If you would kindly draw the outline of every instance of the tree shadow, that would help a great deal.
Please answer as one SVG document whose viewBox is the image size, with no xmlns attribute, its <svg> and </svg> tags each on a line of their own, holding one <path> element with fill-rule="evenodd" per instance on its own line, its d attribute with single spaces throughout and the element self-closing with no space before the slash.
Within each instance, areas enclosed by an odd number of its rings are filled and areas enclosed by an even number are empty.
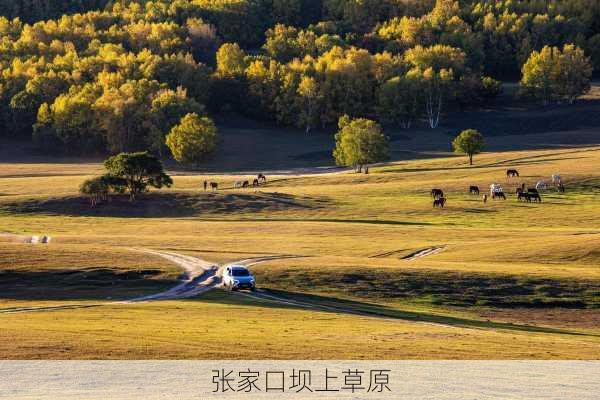
<svg viewBox="0 0 600 400">
<path fill-rule="evenodd" d="M 249 213 L 254 213 L 264 211 L 277 211 L 299 209 L 314 209 L 326 206 L 330 202 L 323 199 L 296 196 L 280 193 L 199 193 L 195 194 L 181 193 L 159 193 L 150 193 L 140 196 L 136 202 L 130 202 L 127 196 L 115 196 L 108 202 L 103 203 L 95 207 L 91 207 L 88 200 L 82 197 L 73 196 L 40 200 L 31 200 L 15 203 L 8 203 L 0 207 L 0 210 L 15 214 L 26 214 L 30 213 L 51 215 L 70 216 L 136 218 L 166 218 L 189 217 L 199 215 Z"/>
<path fill-rule="evenodd" d="M 123 271 L 118 271 L 104 267 L 100 267 L 92 269 L 80 270 L 60 269 L 41 271 L 0 270 L 0 298 L 5 299 L 19 300 L 56 301 L 62 300 L 76 301 L 105 300 L 109 298 L 114 300 L 134 298 L 143 295 L 157 293 L 175 285 L 177 281 L 159 277 L 165 272 L 157 269 L 146 269 Z"/>
</svg>

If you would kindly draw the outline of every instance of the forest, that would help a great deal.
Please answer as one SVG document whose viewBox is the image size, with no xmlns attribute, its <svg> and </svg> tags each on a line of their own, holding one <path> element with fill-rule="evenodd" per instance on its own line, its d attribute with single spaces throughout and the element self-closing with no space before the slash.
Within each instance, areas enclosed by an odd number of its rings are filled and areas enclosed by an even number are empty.
<svg viewBox="0 0 600 400">
<path fill-rule="evenodd" d="M 384 125 L 408 128 L 418 123 L 436 129 L 448 111 L 482 106 L 499 94 L 502 80 L 520 81 L 520 94 L 542 104 L 570 104 L 589 89 L 592 72 L 600 67 L 600 2 L 596 0 L 509 0 L 505 1 L 391 0 L 0 0 L 0 136 L 28 140 L 51 154 L 113 154 L 124 151 L 149 151 L 160 157 L 169 157 L 166 138 L 172 130 L 207 126 L 214 137 L 214 128 L 208 120 L 218 114 L 237 113 L 250 118 L 303 128 L 306 132 L 336 126 L 342 116 L 373 119 Z"/>
</svg>

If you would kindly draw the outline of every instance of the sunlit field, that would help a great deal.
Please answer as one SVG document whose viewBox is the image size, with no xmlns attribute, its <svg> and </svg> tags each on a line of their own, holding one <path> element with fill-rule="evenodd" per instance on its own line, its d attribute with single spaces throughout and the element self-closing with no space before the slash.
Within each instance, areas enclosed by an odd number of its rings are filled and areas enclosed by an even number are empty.
<svg viewBox="0 0 600 400">
<path fill-rule="evenodd" d="M 346 172 L 321 174 L 268 176 L 268 184 L 257 189 L 232 189 L 233 182 L 252 175 L 202 175 L 181 171 L 174 173 L 174 187 L 149 193 L 132 205 L 124 198 L 92 209 L 78 194 L 79 183 L 102 170 L 100 164 L 0 164 L 0 234 L 0 255 L 0 358 L 292 358 L 387 358 L 391 359 L 482 358 L 598 358 L 600 354 L 600 207 L 599 146 L 488 153 L 477 156 L 475 165 L 469 168 L 466 158 L 450 156 L 398 162 L 371 168 L 369 175 Z M 299 257 L 254 265 L 259 287 L 288 298 L 321 305 L 338 305 L 346 312 L 303 309 L 216 290 L 189 300 L 124 304 L 113 301 L 157 292 L 176 283 L 180 270 L 163 259 L 138 252 L 144 248 L 192 255 L 217 264 L 263 255 L 294 255 Z M 567 189 L 563 195 L 552 188 L 542 193 L 542 204 L 518 202 L 514 193 L 521 183 L 531 186 L 560 172 Z M 478 185 L 484 194 L 492 183 L 501 183 L 509 199 L 483 202 L 481 197 L 467 193 L 470 185 Z M 449 201 L 444 209 L 433 209 L 430 189 L 443 188 Z M 28 244 L 22 239 L 32 235 L 50 235 L 50 244 Z M 203 180 L 218 181 L 221 190 L 213 193 L 202 190 Z M 429 247 L 438 251 L 420 258 L 406 259 Z M 23 312 L 18 309 L 63 306 L 69 308 Z M 506 179 L 507 168 L 517 168 L 522 177 Z M 234 345 L 248 351 L 230 354 L 226 349 Z"/>
</svg>

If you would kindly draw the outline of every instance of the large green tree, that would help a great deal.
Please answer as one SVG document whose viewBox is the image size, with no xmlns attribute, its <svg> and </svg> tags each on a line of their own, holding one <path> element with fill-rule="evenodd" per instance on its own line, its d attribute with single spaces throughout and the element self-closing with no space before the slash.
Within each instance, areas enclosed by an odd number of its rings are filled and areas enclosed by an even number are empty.
<svg viewBox="0 0 600 400">
<path fill-rule="evenodd" d="M 335 136 L 336 145 L 333 154 L 337 165 L 344 166 L 352 166 L 359 172 L 364 165 L 385 161 L 389 158 L 389 147 L 388 138 L 383 134 L 381 126 L 375 122 L 371 120 L 361 118 L 357 119 L 352 119 L 347 116 L 342 116 L 339 121 L 339 130 Z"/>
<path fill-rule="evenodd" d="M 473 156 L 480 153 L 483 149 L 485 144 L 484 138 L 482 134 L 476 130 L 472 129 L 468 129 L 463 131 L 453 140 L 452 145 L 455 152 L 465 154 L 468 156 L 470 165 L 474 164 L 473 163 Z"/>
<path fill-rule="evenodd" d="M 206 117 L 199 117 L 196 113 L 186 115 L 182 118 L 179 124 L 173 127 L 166 139 L 166 143 L 176 161 L 186 164 L 195 164 L 197 165 L 216 149 L 217 143 L 217 129 L 212 120 Z"/>
<path fill-rule="evenodd" d="M 154 156 L 146 152 L 137 152 L 135 153 L 121 153 L 105 160 L 104 165 L 109 175 L 122 179 L 124 190 L 129 193 L 131 201 L 135 201 L 137 196 L 146 191 L 151 187 L 157 188 L 170 187 L 173 182 L 170 176 L 165 173 L 162 163 Z"/>
</svg>

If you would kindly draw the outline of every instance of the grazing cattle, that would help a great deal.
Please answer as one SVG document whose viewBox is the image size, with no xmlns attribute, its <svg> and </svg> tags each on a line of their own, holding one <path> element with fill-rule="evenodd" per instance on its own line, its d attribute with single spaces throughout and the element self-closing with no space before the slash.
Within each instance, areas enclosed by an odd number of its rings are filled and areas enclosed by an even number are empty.
<svg viewBox="0 0 600 400">
<path fill-rule="evenodd" d="M 530 201 L 535 201 L 541 203 L 542 201 L 541 197 L 539 193 L 528 193 L 528 194 Z"/>
<path fill-rule="evenodd" d="M 243 182 L 242 187 L 245 188 L 249 187 L 249 185 L 250 185 L 248 180 L 247 180 Z"/>
<path fill-rule="evenodd" d="M 523 187 L 518 187 L 516 190 L 515 194 L 519 195 L 520 194 L 524 193 L 524 191 Z"/>
<path fill-rule="evenodd" d="M 441 189 L 437 189 L 435 188 L 431 190 L 431 196 L 434 198 L 442 198 L 444 197 L 444 193 Z"/>
<path fill-rule="evenodd" d="M 495 192 L 493 192 L 492 197 L 493 200 L 496 200 L 498 198 L 502 198 L 500 199 L 506 200 L 506 197 L 504 193 L 505 192 L 499 191 Z"/>
<path fill-rule="evenodd" d="M 547 184 L 543 181 L 538 181 L 536 184 L 535 188 L 539 191 L 540 190 L 546 190 L 547 188 Z"/>
<path fill-rule="evenodd" d="M 253 182 L 253 187 L 258 187 L 259 185 L 260 184 L 258 179 L 254 179 Z"/>
<path fill-rule="evenodd" d="M 515 169 L 508 169 L 506 172 L 507 177 L 519 177 L 519 172 Z"/>
<path fill-rule="evenodd" d="M 558 187 L 559 192 L 561 193 L 565 193 L 565 187 L 561 182 Z"/>
<path fill-rule="evenodd" d="M 215 191 L 218 190 L 218 183 L 216 182 L 210 182 L 210 184 L 211 190 Z"/>
<path fill-rule="evenodd" d="M 243 184 L 243 181 L 236 181 L 234 184 L 234 188 L 241 188 Z"/>
<path fill-rule="evenodd" d="M 433 207 L 435 208 L 437 207 L 444 208 L 446 201 L 447 200 L 443 197 L 439 197 L 441 198 L 436 198 L 433 202 Z"/>
<path fill-rule="evenodd" d="M 480 194 L 480 190 L 479 190 L 478 186 L 470 186 L 469 190 L 470 194 L 474 195 L 478 195 Z"/>
<path fill-rule="evenodd" d="M 265 175 L 261 173 L 259 173 L 257 177 L 257 179 L 260 183 L 261 181 L 266 184 L 267 183 L 267 179 Z"/>
</svg>

